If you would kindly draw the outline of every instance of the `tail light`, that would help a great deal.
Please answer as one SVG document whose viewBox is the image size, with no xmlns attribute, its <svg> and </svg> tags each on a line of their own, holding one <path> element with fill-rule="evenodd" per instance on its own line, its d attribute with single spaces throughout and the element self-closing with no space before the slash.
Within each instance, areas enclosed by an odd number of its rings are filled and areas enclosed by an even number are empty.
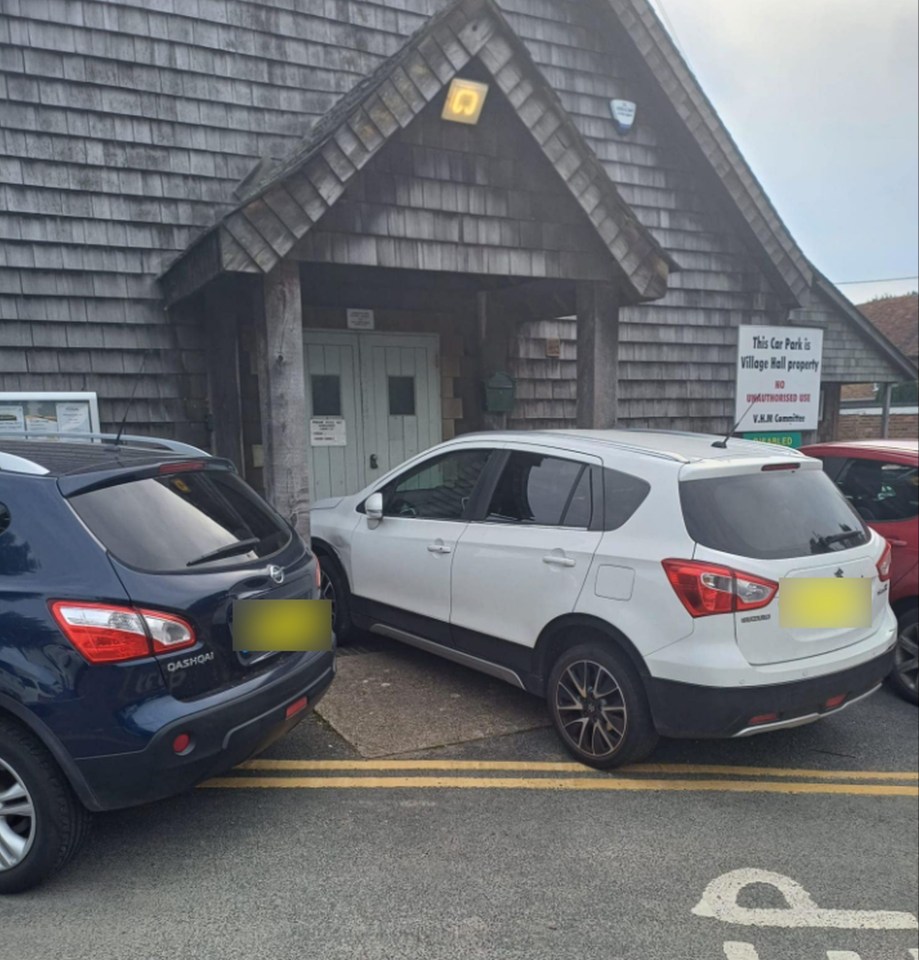
<svg viewBox="0 0 919 960">
<path fill-rule="evenodd" d="M 881 557 L 877 563 L 877 570 L 879 578 L 881 582 L 890 582 L 892 575 L 892 547 L 890 543 L 885 540 L 884 550 Z"/>
<path fill-rule="evenodd" d="M 708 563 L 682 560 L 665 560 L 663 564 L 667 576 L 677 595 L 693 618 L 756 610 L 768 606 L 776 596 L 779 586 L 776 582 L 721 566 Z"/>
<path fill-rule="evenodd" d="M 51 604 L 52 614 L 67 638 L 88 661 L 95 664 L 123 662 L 181 650 L 195 645 L 196 639 L 192 627 L 182 619 L 171 614 L 103 604 L 58 601 Z"/>
<path fill-rule="evenodd" d="M 321 569 L 320 562 L 318 556 L 315 559 L 315 583 L 317 590 L 321 591 Z"/>
</svg>

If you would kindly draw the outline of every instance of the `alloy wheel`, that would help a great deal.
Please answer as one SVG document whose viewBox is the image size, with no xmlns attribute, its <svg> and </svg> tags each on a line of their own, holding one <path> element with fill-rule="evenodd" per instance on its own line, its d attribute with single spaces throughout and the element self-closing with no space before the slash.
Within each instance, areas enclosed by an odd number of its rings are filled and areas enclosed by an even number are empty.
<svg viewBox="0 0 919 960">
<path fill-rule="evenodd" d="M 914 622 L 908 626 L 900 633 L 895 658 L 895 670 L 905 687 L 914 692 L 919 688 L 919 624 Z"/>
<path fill-rule="evenodd" d="M 23 861 L 28 854 L 34 842 L 36 822 L 35 808 L 29 792 L 24 783 L 10 765 L 0 759 L 0 872 L 14 868 Z"/>
<path fill-rule="evenodd" d="M 563 733 L 580 752 L 596 758 L 609 757 L 619 749 L 626 735 L 628 726 L 628 713 L 621 688 L 612 673 L 604 666 L 594 661 L 582 660 L 569 664 L 559 679 L 555 690 L 556 708 Z"/>
</svg>

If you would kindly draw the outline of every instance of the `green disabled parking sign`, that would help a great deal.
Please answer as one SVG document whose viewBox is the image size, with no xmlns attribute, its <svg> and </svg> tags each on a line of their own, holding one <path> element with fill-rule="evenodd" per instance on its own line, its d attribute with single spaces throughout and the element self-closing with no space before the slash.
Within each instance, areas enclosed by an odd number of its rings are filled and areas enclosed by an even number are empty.
<svg viewBox="0 0 919 960">
<path fill-rule="evenodd" d="M 749 433 L 744 435 L 745 439 L 758 442 L 774 444 L 788 448 L 799 449 L 804 445 L 802 432 L 782 432 L 780 433 Z"/>
</svg>

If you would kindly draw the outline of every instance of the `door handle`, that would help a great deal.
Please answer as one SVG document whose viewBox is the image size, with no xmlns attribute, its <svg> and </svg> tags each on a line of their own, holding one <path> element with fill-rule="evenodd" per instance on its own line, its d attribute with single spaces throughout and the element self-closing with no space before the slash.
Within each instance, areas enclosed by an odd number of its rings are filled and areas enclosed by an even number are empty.
<svg viewBox="0 0 919 960">
<path fill-rule="evenodd" d="M 905 547 L 908 545 L 907 541 L 896 539 L 889 539 L 888 541 L 892 547 Z"/>
<path fill-rule="evenodd" d="M 556 555 L 548 555 L 543 558 L 543 562 L 548 565 L 566 568 L 572 568 L 576 567 L 576 561 L 567 557 Z"/>
<path fill-rule="evenodd" d="M 436 543 L 429 545 L 427 549 L 429 553 L 437 555 L 449 555 L 453 553 L 452 548 L 441 542 L 436 542 Z"/>
</svg>

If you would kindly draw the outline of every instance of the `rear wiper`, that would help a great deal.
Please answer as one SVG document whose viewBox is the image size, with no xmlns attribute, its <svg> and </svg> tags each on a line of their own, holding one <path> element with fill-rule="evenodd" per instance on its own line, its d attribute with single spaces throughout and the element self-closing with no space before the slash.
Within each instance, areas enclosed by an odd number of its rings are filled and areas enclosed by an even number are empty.
<svg viewBox="0 0 919 960">
<path fill-rule="evenodd" d="M 811 543 L 821 547 L 828 553 L 834 545 L 862 535 L 862 532 L 857 530 L 850 530 L 837 534 L 826 536 L 815 535 Z"/>
<path fill-rule="evenodd" d="M 205 564 L 209 562 L 225 559 L 247 553 L 259 545 L 262 541 L 257 538 L 253 538 L 242 541 L 224 547 L 214 551 L 187 563 L 187 567 L 193 567 Z"/>
</svg>

